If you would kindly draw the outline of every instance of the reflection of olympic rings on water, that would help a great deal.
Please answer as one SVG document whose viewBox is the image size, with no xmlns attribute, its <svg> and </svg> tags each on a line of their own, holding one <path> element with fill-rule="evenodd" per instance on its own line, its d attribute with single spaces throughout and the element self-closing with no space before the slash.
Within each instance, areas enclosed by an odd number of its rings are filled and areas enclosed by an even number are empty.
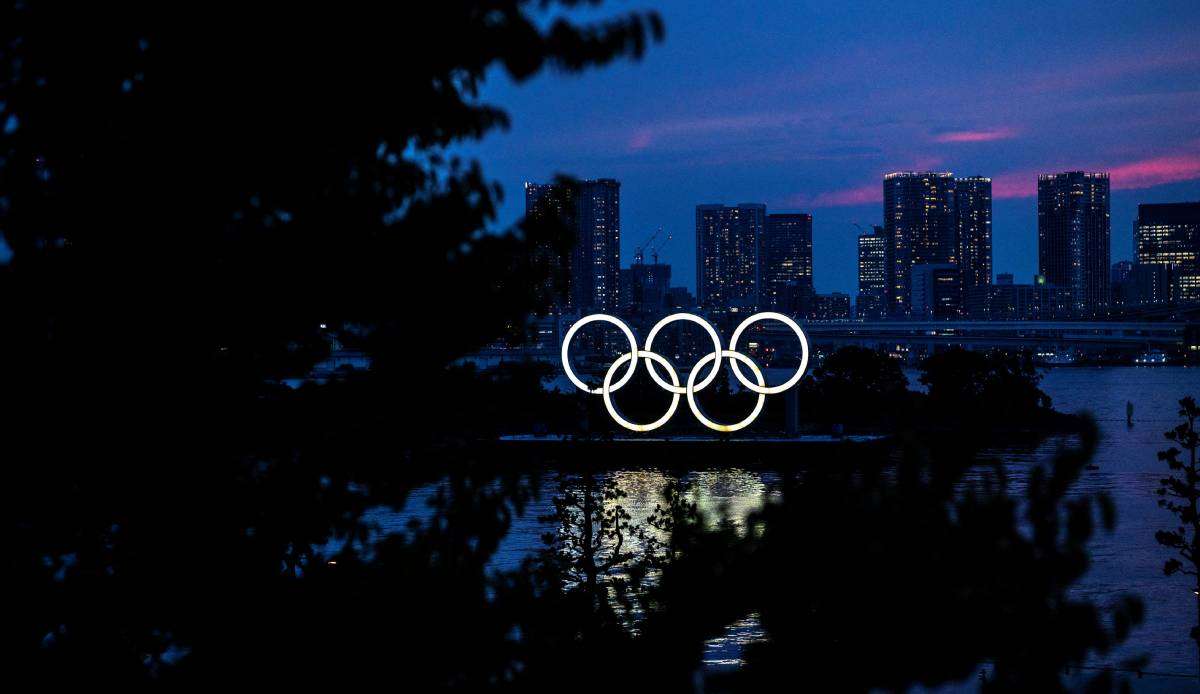
<svg viewBox="0 0 1200 694">
<path fill-rule="evenodd" d="M 615 317 L 603 314 L 591 314 L 574 323 L 564 338 L 561 354 L 565 374 L 575 386 L 589 393 L 602 395 L 607 411 L 618 424 L 633 431 L 644 432 L 659 428 L 671 418 L 679 405 L 680 395 L 686 395 L 688 405 L 697 419 L 708 428 L 723 432 L 737 431 L 751 424 L 762 411 L 766 395 L 780 393 L 795 385 L 802 377 L 808 365 L 809 349 L 806 337 L 798 324 L 788 316 L 774 312 L 761 312 L 748 317 L 733 332 L 728 349 L 723 349 L 716 329 L 701 317 L 686 313 L 678 313 L 667 316 L 654 325 L 647 337 L 644 348 L 639 349 L 633 333 L 625 323 Z M 787 381 L 777 386 L 768 386 L 761 371 L 751 358 L 737 351 L 737 341 L 747 327 L 761 320 L 777 320 L 788 326 L 799 339 L 801 347 L 801 362 L 795 374 Z M 578 330 L 588 324 L 597 321 L 611 323 L 621 330 L 628 341 L 631 350 L 619 356 L 606 372 L 601 387 L 591 388 L 578 378 L 571 367 L 568 354 L 570 342 Z M 734 424 L 722 424 L 708 419 L 696 402 L 695 393 L 709 386 L 717 377 L 723 359 L 727 358 L 732 366 L 734 375 L 743 386 L 758 395 L 754 409 L 745 419 Z M 639 359 L 644 359 L 653 381 L 673 395 L 665 415 L 647 425 L 630 422 L 621 415 L 613 404 L 611 394 L 625 385 L 634 375 Z M 687 321 L 702 326 L 712 341 L 713 349 L 694 365 L 686 380 L 686 385 L 681 386 L 679 376 L 669 361 L 652 350 L 654 338 L 665 327 L 675 321 Z M 748 380 L 739 367 L 739 362 L 749 368 L 755 380 Z M 709 361 L 713 366 L 697 384 L 698 375 Z M 614 376 L 626 362 L 629 366 L 614 384 Z M 666 370 L 670 381 L 664 380 L 657 369 L 656 364 Z"/>
</svg>

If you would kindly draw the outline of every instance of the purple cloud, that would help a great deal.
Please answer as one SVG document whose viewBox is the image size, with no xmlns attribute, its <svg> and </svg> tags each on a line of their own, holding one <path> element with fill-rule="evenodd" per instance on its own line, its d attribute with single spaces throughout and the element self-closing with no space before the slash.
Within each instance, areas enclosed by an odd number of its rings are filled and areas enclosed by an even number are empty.
<svg viewBox="0 0 1200 694">
<path fill-rule="evenodd" d="M 964 143 L 987 142 L 1014 138 L 1018 132 L 1014 127 L 1002 127 L 987 130 L 970 130 L 946 132 L 935 136 L 933 140 L 939 143 Z"/>
</svg>

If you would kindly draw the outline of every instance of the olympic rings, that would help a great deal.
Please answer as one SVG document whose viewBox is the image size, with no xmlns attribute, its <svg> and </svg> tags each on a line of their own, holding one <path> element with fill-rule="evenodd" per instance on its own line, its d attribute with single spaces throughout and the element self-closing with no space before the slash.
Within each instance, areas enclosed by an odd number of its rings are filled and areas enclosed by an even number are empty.
<svg viewBox="0 0 1200 694">
<path fill-rule="evenodd" d="M 591 322 L 598 321 L 608 322 L 617 326 L 625 335 L 629 342 L 633 359 L 627 372 L 611 390 L 617 390 L 630 380 L 634 374 L 637 364 L 636 358 L 638 353 L 636 341 L 632 332 L 626 324 L 614 317 L 603 314 L 591 314 L 576 322 L 569 330 L 564 339 L 561 352 L 564 369 L 567 376 L 576 387 L 591 394 L 601 394 L 604 388 L 589 389 L 586 384 L 576 377 L 570 366 L 568 355 L 570 341 L 577 331 L 585 325 Z"/>
<path fill-rule="evenodd" d="M 639 349 L 632 331 L 623 321 L 605 314 L 591 314 L 574 323 L 564 338 L 561 353 L 564 371 L 575 386 L 591 394 L 600 394 L 611 417 L 624 428 L 639 432 L 651 431 L 662 426 L 675 414 L 681 395 L 686 394 L 689 407 L 699 422 L 716 431 L 733 432 L 749 426 L 762 412 L 766 395 L 781 393 L 798 383 L 805 373 L 809 358 L 809 346 L 804 332 L 794 320 L 782 313 L 762 312 L 746 318 L 734 331 L 728 349 L 722 349 L 719 336 L 711 324 L 696 315 L 681 313 L 672 314 L 659 321 L 651 330 L 643 348 Z M 776 320 L 784 323 L 798 336 L 801 346 L 801 363 L 795 374 L 780 386 L 767 386 L 762 372 L 749 356 L 736 351 L 737 340 L 750 325 L 761 320 Z M 630 344 L 630 351 L 623 354 L 608 368 L 600 388 L 590 388 L 576 376 L 569 363 L 569 343 L 581 327 L 595 321 L 612 323 L 623 332 Z M 695 393 L 710 385 L 717 377 L 722 359 L 729 359 L 739 383 L 758 395 L 757 403 L 748 417 L 734 424 L 722 424 L 711 420 L 702 412 L 695 399 Z M 713 350 L 698 361 L 689 373 L 685 387 L 680 387 L 678 374 L 666 358 L 652 351 L 653 340 L 661 329 L 675 321 L 688 321 L 702 326 L 713 340 Z M 644 359 L 652 379 L 660 386 L 672 394 L 672 402 L 663 416 L 647 425 L 628 421 L 618 412 L 610 395 L 626 384 L 635 372 L 639 359 Z M 667 369 L 671 383 L 666 382 L 655 369 L 655 362 Z M 617 382 L 613 383 L 613 376 L 626 361 L 630 366 Z M 739 361 L 749 367 L 755 380 L 749 381 L 739 368 Z M 713 364 L 709 373 L 697 384 L 697 376 L 710 360 Z"/>
<path fill-rule="evenodd" d="M 730 340 L 730 351 L 736 352 L 737 342 L 743 331 L 752 324 L 760 320 L 773 319 L 782 322 L 790 328 L 798 336 L 802 348 L 800 365 L 796 373 L 787 381 L 779 386 L 771 387 L 765 387 L 761 379 L 759 384 L 751 383 L 744 377 L 739 368 L 736 360 L 731 360 L 734 374 L 742 385 L 759 394 L 775 394 L 783 392 L 799 382 L 805 372 L 809 358 L 809 349 L 806 337 L 798 324 L 792 319 L 786 315 L 774 312 L 762 312 L 749 317 L 736 328 Z"/>
<path fill-rule="evenodd" d="M 708 333 L 712 340 L 715 354 L 721 351 L 720 338 L 714 328 L 705 320 L 692 314 L 682 313 L 676 313 L 662 319 L 653 327 L 647 337 L 643 352 L 650 353 L 654 338 L 661 329 L 672 322 L 683 320 L 695 323 L 703 327 Z M 657 384 L 673 393 L 680 394 L 684 393 L 685 389 L 668 385 L 657 373 L 650 358 L 646 357 L 647 367 L 652 378 Z M 714 361 L 713 367 L 707 377 L 697 386 L 696 390 L 701 390 L 709 385 L 717 377 L 720 367 L 719 361 Z"/>
<path fill-rule="evenodd" d="M 606 373 L 602 390 L 604 403 L 610 415 L 617 423 L 626 428 L 634 431 L 643 432 L 654 430 L 666 423 L 674 414 L 678 406 L 680 397 L 679 393 L 673 393 L 671 403 L 666 412 L 661 418 L 650 424 L 639 424 L 628 422 L 617 411 L 612 402 L 610 395 L 612 390 L 609 386 L 614 372 L 625 360 L 633 360 L 633 353 L 626 353 L 615 361 Z M 678 377 L 672 365 L 663 357 L 655 353 L 642 351 L 640 355 L 646 357 L 648 365 L 653 359 L 663 365 L 669 371 L 673 385 L 678 387 Z"/>
<path fill-rule="evenodd" d="M 687 396 L 689 405 L 693 413 L 701 423 L 711 429 L 722 432 L 731 432 L 739 430 L 751 424 L 762 411 L 765 401 L 765 394 L 760 391 L 754 408 L 750 415 L 736 424 L 726 425 L 714 422 L 707 418 L 702 412 L 695 401 L 694 394 L 696 390 L 694 386 L 695 377 L 701 364 L 716 359 L 715 353 L 710 353 L 700 360 L 690 374 L 687 386 Z M 720 356 L 730 358 L 732 363 L 742 361 L 750 367 L 760 387 L 765 385 L 765 381 L 761 372 L 750 358 L 739 352 L 728 350 L 723 350 Z"/>
</svg>

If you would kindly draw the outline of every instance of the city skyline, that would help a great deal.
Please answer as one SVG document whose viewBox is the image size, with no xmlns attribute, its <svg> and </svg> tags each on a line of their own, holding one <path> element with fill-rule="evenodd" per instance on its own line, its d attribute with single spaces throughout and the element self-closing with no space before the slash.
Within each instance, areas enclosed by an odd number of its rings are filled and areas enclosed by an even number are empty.
<svg viewBox="0 0 1200 694">
<path fill-rule="evenodd" d="M 764 203 L 700 204 L 695 207 L 695 249 L 703 263 L 697 266 L 695 301 L 682 300 L 689 288 L 671 282 L 672 264 L 659 262 L 661 228 L 645 239 L 627 266 L 620 255 L 620 182 L 611 178 L 579 181 L 571 186 L 525 182 L 526 214 L 535 214 L 535 204 L 549 192 L 560 188 L 567 207 L 557 211 L 585 243 L 577 243 L 571 256 L 552 263 L 571 267 L 566 303 L 554 307 L 554 313 L 593 308 L 640 313 L 690 305 L 712 311 L 768 309 L 815 319 L 860 317 L 917 318 L 1107 317 L 1111 312 L 1175 301 L 1194 302 L 1200 237 L 1200 202 L 1146 203 L 1138 205 L 1138 224 L 1133 245 L 1136 260 L 1111 262 L 1110 179 L 1108 172 L 1069 171 L 1039 174 L 1037 270 L 1031 284 L 1015 283 L 1011 272 L 992 273 L 992 179 L 984 176 L 957 177 L 951 172 L 891 172 L 882 177 L 884 225 L 872 225 L 872 232 L 857 236 L 856 292 L 820 292 L 814 288 L 811 214 L 770 212 Z M 644 251 L 649 250 L 654 262 L 644 265 Z"/>
<path fill-rule="evenodd" d="M 498 228 L 520 218 L 519 184 L 565 172 L 588 178 L 611 176 L 624 182 L 622 257 L 630 258 L 637 243 L 659 225 L 675 234 L 660 256 L 675 267 L 677 282 L 695 290 L 693 249 L 688 241 L 697 203 L 754 200 L 774 211 L 812 213 L 816 291 L 856 293 L 855 263 L 858 228 L 881 224 L 879 178 L 888 171 L 939 170 L 993 178 L 994 273 L 1009 272 L 1022 279 L 1037 273 L 1037 174 L 1073 170 L 1109 171 L 1112 178 L 1112 260 L 1131 259 L 1137 204 L 1200 200 L 1200 95 L 1194 79 L 1200 53 L 1191 40 L 1200 28 L 1200 14 L 1193 3 L 1163 3 L 1152 13 L 1116 4 L 1099 13 L 1080 3 L 1010 7 L 955 7 L 936 14 L 910 14 L 884 4 L 862 8 L 763 3 L 753 14 L 722 5 L 700 15 L 669 1 L 662 8 L 671 39 L 641 62 L 573 80 L 551 76 L 516 85 L 499 78 L 486 84 L 484 96 L 513 110 L 513 129 L 464 150 L 488 157 L 490 172 L 509 194 L 499 211 Z M 958 41 L 955 27 L 973 25 L 973 41 Z"/>
<path fill-rule="evenodd" d="M 881 228 L 885 225 L 850 222 L 853 230 L 854 255 L 850 259 L 849 289 L 841 274 L 847 271 L 841 268 L 832 268 L 818 259 L 814 241 L 815 215 L 810 212 L 774 209 L 762 202 L 742 202 L 730 205 L 722 202 L 697 204 L 692 209 L 695 214 L 700 208 L 723 209 L 736 209 L 748 206 L 762 208 L 763 214 L 785 218 L 806 218 L 808 227 L 807 264 L 804 270 L 813 290 L 819 294 L 844 293 L 854 297 L 860 292 L 857 270 L 860 255 L 859 238 L 864 228 Z M 1021 275 L 997 264 L 994 257 L 992 179 L 986 175 L 957 176 L 953 171 L 934 172 L 895 171 L 882 174 L 885 193 L 875 205 L 880 210 L 878 218 L 883 219 L 887 204 L 886 192 L 888 179 L 899 176 L 942 176 L 948 181 L 947 196 L 955 201 L 968 200 L 980 195 L 979 188 L 987 192 L 981 193 L 986 202 L 986 222 L 977 219 L 976 226 L 986 225 L 986 251 L 974 250 L 977 261 L 974 265 L 987 270 L 974 270 L 978 280 L 986 276 L 993 282 L 1000 274 Z M 1104 256 L 1108 261 L 1104 266 L 1123 261 L 1138 262 L 1137 239 L 1139 218 L 1136 211 L 1147 206 L 1151 207 L 1196 204 L 1192 199 L 1175 200 L 1136 201 L 1132 203 L 1135 212 L 1128 239 L 1124 240 L 1127 250 L 1123 253 L 1117 242 L 1111 238 L 1120 235 L 1110 222 L 1109 238 Z M 692 244 L 693 267 L 691 273 L 676 260 L 681 255 L 679 242 L 676 238 L 672 253 L 672 238 L 657 246 L 656 261 L 673 267 L 677 278 L 674 285 L 685 288 L 696 295 L 699 284 L 693 281 L 700 276 L 700 268 L 695 266 L 698 244 Z M 950 254 L 950 262 L 957 263 L 966 250 L 964 246 L 970 234 L 963 229 L 965 220 L 952 209 L 944 222 L 958 231 L 953 241 L 945 240 L 954 247 L 943 250 Z M 1033 271 L 1027 275 L 1044 275 L 1041 258 L 1041 237 L 1037 195 L 1033 195 L 1032 202 L 1034 220 L 1032 258 Z M 639 247 L 635 246 L 631 252 L 626 251 L 627 245 L 641 243 L 636 240 L 621 240 L 619 232 L 620 224 L 620 209 L 617 205 L 618 251 L 616 267 L 627 269 L 635 262 Z M 823 266 L 837 278 L 838 282 L 823 285 L 813 276 L 817 274 L 814 268 Z M 1041 186 L 1046 178 L 1080 172 L 1076 169 L 1066 169 L 1059 172 L 1045 172 L 1036 174 L 1037 185 Z M 529 210 L 529 186 L 540 187 L 549 185 L 526 180 L 521 183 L 525 190 L 524 209 Z M 593 184 L 600 181 L 620 186 L 621 182 L 610 176 L 599 179 L 582 179 L 580 183 Z M 964 298 L 973 284 L 964 278 L 960 278 Z M 1105 192 L 1106 206 L 1111 206 L 1115 193 L 1108 188 Z M 638 238 L 644 239 L 662 234 L 660 229 Z M 1200 201 L 1200 180 L 1198 180 L 1195 198 Z M 1108 172 L 1098 172 L 1108 181 L 1112 178 Z M 1156 189 L 1172 190 L 1176 186 L 1157 186 Z M 764 231 L 768 228 L 765 216 L 761 224 Z M 696 238 L 685 231 L 684 238 Z M 961 203 L 953 202 L 950 207 L 957 208 Z M 1131 190 L 1131 194 L 1145 191 Z M 946 254 L 939 251 L 938 258 Z"/>
</svg>

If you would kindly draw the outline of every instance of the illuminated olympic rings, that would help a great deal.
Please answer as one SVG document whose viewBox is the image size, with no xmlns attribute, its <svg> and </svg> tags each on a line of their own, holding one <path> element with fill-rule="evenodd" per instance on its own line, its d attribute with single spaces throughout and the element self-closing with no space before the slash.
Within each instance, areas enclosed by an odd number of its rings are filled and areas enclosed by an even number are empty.
<svg viewBox="0 0 1200 694">
<path fill-rule="evenodd" d="M 644 348 L 639 349 L 633 333 L 625 323 L 615 317 L 603 314 L 591 314 L 574 323 L 563 340 L 561 354 L 564 371 L 574 386 L 589 393 L 601 395 L 611 417 L 621 426 L 632 431 L 645 432 L 657 429 L 669 421 L 678 407 L 681 395 L 686 395 L 688 405 L 697 419 L 708 428 L 722 432 L 738 431 L 752 423 L 762 411 L 766 395 L 780 393 L 795 385 L 802 377 L 808 365 L 809 347 L 805 334 L 794 320 L 784 314 L 773 312 L 761 312 L 748 317 L 734 330 L 728 349 L 723 349 L 716 329 L 701 317 L 686 313 L 678 313 L 667 316 L 654 325 L 647 337 Z M 761 371 L 751 358 L 737 351 L 737 340 L 750 325 L 763 320 L 777 320 L 788 326 L 799 339 L 801 347 L 801 362 L 795 374 L 779 386 L 768 386 Z M 569 362 L 569 345 L 576 332 L 585 325 L 597 321 L 610 323 L 620 329 L 629 343 L 630 350 L 618 357 L 606 372 L 601 387 L 591 388 L 576 376 Z M 734 424 L 723 424 L 711 420 L 702 412 L 696 401 L 695 393 L 710 385 L 717 377 L 723 359 L 729 359 L 734 375 L 743 386 L 758 395 L 756 405 L 748 417 Z M 673 395 L 671 403 L 663 416 L 647 425 L 627 421 L 617 410 L 612 401 L 611 393 L 622 387 L 633 377 L 639 359 L 644 359 L 652 380 Z M 677 321 L 688 321 L 701 326 L 711 338 L 713 350 L 695 363 L 683 387 L 674 368 L 666 358 L 652 351 L 653 340 L 664 327 Z M 739 367 L 739 362 L 750 369 L 754 380 L 748 380 Z M 713 362 L 706 375 L 697 383 L 698 376 L 708 362 Z M 626 362 L 629 366 L 614 384 L 614 376 Z M 656 364 L 666 370 L 670 381 L 664 380 L 656 368 Z"/>
</svg>

